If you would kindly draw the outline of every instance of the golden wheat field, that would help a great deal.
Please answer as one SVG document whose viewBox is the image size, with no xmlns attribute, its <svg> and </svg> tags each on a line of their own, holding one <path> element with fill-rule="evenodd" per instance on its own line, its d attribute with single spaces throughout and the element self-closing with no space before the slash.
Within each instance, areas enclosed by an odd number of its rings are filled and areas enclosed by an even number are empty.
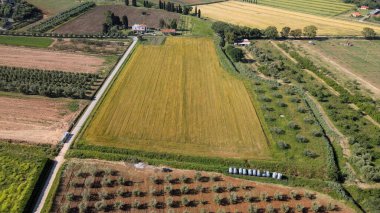
<svg viewBox="0 0 380 213">
<path fill-rule="evenodd" d="M 269 154 L 267 141 L 249 95 L 243 83 L 220 67 L 213 40 L 205 38 L 168 38 L 164 45 L 158 46 L 140 45 L 108 93 L 99 109 L 83 135 L 83 142 L 88 144 L 149 151 L 201 156 L 213 156 L 237 158 L 267 158 Z"/>
<path fill-rule="evenodd" d="M 312 15 L 284 10 L 265 6 L 235 1 L 228 1 L 226 2 L 198 6 L 202 13 L 202 16 L 211 18 L 212 19 L 222 21 L 244 26 L 255 27 L 263 29 L 269 26 L 276 26 L 280 31 L 282 27 L 288 26 L 293 29 L 298 28 L 302 28 L 309 25 L 314 25 L 318 27 L 318 35 L 361 35 L 361 32 L 364 27 L 371 27 L 380 34 L 380 26 L 365 25 L 367 24 L 346 21 Z"/>
</svg>

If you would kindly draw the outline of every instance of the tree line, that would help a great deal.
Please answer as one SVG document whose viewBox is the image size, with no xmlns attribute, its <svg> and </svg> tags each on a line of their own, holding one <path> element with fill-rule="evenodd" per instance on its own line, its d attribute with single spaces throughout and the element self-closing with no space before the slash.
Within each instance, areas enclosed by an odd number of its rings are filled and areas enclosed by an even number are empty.
<svg viewBox="0 0 380 213">
<path fill-rule="evenodd" d="M 43 21 L 39 24 L 28 29 L 28 31 L 35 32 L 41 32 L 39 33 L 45 32 L 63 23 L 73 17 L 77 16 L 82 13 L 97 5 L 93 2 L 86 2 L 79 5 L 69 9 L 54 16 L 50 18 L 45 21 Z"/>
<path fill-rule="evenodd" d="M 12 67 L 0 66 L 0 91 L 14 92 L 18 92 L 29 95 L 39 95 L 56 98 L 59 97 L 64 97 L 84 99 L 91 98 L 86 95 L 86 91 L 91 91 L 94 84 L 100 77 L 98 74 L 82 73 L 76 73 L 57 71 L 50 71 L 35 69 L 31 69 Z"/>
<path fill-rule="evenodd" d="M 34 18 L 42 18 L 42 11 L 37 8 L 33 5 L 28 3 L 28 2 L 21 0 L 16 0 L 14 4 L 10 3 L 6 3 L 0 4 L 0 17 L 3 18 L 11 18 L 15 20 L 16 21 L 21 21 Z"/>
</svg>

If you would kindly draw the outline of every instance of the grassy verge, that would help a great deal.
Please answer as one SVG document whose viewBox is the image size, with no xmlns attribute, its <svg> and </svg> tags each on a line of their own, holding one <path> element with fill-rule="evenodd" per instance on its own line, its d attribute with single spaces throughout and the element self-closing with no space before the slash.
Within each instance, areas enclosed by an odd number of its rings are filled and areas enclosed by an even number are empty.
<svg viewBox="0 0 380 213">
<path fill-rule="evenodd" d="M 46 48 L 50 46 L 53 42 L 53 39 L 49 38 L 31 37 L 11 36 L 0 36 L 0 44 L 16 46 L 34 47 L 39 48 Z"/>
</svg>

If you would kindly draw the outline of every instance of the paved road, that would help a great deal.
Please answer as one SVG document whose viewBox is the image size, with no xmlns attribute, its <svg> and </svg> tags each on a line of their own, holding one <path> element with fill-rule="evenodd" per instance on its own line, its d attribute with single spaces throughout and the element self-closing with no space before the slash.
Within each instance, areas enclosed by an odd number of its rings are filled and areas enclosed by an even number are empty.
<svg viewBox="0 0 380 213">
<path fill-rule="evenodd" d="M 94 109 L 98 102 L 104 94 L 106 90 L 109 86 L 112 81 L 115 77 L 125 61 L 131 53 L 135 46 L 137 42 L 137 38 L 133 36 L 133 42 L 114 68 L 102 86 L 94 97 L 94 99 L 87 108 L 78 121 L 71 132 L 72 136 L 69 141 L 65 143 L 58 156 L 54 159 L 54 163 L 52 168 L 46 181 L 43 189 L 33 210 L 33 212 L 40 213 L 46 201 L 49 192 L 56 177 L 59 170 L 64 162 L 64 157 L 74 140 L 76 136 L 80 131 L 89 116 Z"/>
</svg>

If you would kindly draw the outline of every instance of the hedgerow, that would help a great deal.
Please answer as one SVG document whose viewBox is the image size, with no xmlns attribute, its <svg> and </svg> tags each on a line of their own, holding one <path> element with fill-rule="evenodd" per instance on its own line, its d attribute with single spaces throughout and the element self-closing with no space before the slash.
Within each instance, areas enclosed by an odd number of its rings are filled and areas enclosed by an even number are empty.
<svg viewBox="0 0 380 213">
<path fill-rule="evenodd" d="M 93 2 L 86 2 L 79 5 L 69 9 L 54 16 L 28 29 L 28 31 L 33 32 L 37 32 L 42 33 L 47 31 L 65 22 L 71 18 L 77 16 L 82 13 L 97 5 Z"/>
</svg>

